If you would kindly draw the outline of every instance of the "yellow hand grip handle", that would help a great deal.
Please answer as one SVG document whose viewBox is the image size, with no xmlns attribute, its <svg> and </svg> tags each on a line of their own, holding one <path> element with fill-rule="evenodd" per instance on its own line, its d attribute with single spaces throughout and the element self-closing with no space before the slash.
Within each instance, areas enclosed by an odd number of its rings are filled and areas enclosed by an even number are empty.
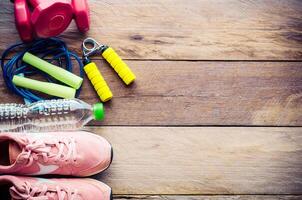
<svg viewBox="0 0 302 200">
<path fill-rule="evenodd" d="M 136 77 L 129 67 L 111 47 L 108 47 L 102 54 L 102 55 L 110 64 L 113 68 L 118 74 L 119 76 L 124 82 L 127 85 L 131 84 L 136 78 Z"/>
<path fill-rule="evenodd" d="M 103 77 L 97 66 L 94 62 L 92 62 L 84 66 L 84 70 L 86 73 L 89 79 L 94 87 L 102 102 L 106 102 L 110 100 L 113 96 L 111 91 L 109 87 Z"/>
</svg>

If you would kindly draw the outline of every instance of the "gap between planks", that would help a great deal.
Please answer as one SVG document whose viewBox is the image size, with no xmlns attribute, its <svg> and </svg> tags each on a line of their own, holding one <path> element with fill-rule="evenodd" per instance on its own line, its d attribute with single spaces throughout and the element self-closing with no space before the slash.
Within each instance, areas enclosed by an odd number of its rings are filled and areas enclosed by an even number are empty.
<svg viewBox="0 0 302 200">
<path fill-rule="evenodd" d="M 239 195 L 224 195 L 218 196 L 220 195 L 214 195 L 206 196 L 196 195 L 192 196 L 188 195 L 182 196 L 184 195 L 157 195 L 159 196 L 153 195 L 155 196 L 147 195 L 116 195 L 115 194 L 114 199 L 119 200 L 136 200 L 140 199 L 147 200 L 301 200 L 302 196 L 296 195 L 298 196 L 292 195 Z"/>
</svg>

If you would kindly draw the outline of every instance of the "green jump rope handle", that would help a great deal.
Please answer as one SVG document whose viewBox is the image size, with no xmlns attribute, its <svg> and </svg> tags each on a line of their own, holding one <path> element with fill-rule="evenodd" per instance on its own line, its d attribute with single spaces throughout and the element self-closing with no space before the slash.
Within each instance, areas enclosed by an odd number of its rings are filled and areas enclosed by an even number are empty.
<svg viewBox="0 0 302 200">
<path fill-rule="evenodd" d="M 64 69 L 47 62 L 32 54 L 27 52 L 27 53 L 24 54 L 23 59 L 24 62 L 48 74 L 58 80 L 76 89 L 79 89 L 83 81 L 84 80 L 80 77 Z"/>
<path fill-rule="evenodd" d="M 21 87 L 33 90 L 39 91 L 46 94 L 54 96 L 68 99 L 73 98 L 75 98 L 76 91 L 75 89 L 70 87 L 57 84 L 53 83 L 39 81 L 15 75 L 12 80 L 15 85 Z"/>
</svg>

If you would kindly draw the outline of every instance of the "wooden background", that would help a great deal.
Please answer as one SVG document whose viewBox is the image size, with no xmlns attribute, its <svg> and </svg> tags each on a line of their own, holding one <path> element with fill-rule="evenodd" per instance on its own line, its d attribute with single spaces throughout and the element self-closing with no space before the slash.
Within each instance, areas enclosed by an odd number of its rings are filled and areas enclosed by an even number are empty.
<svg viewBox="0 0 302 200">
<path fill-rule="evenodd" d="M 107 119 L 101 123 L 94 122 L 87 129 L 103 136 L 111 142 L 115 151 L 114 161 L 109 171 L 94 177 L 112 186 L 116 199 L 181 200 L 245 200 L 302 199 L 302 119 L 302 1 L 298 0 L 122 0 L 91 0 L 91 30 L 87 35 L 114 47 L 131 67 L 138 77 L 137 82 L 130 87 L 125 87 L 116 75 L 100 57 L 95 57 L 95 61 L 99 65 L 115 96 L 113 100 L 106 104 Z M 13 7 L 7 0 L 0 0 L 0 52 L 19 39 L 14 26 Z M 80 53 L 81 41 L 87 36 L 79 35 L 73 24 L 61 37 L 68 42 L 70 48 Z M 97 102 L 98 98 L 86 79 L 81 99 L 91 103 Z M 1 80 L 0 92 L 1 102 L 22 102 L 22 100 L 8 91 Z"/>
</svg>

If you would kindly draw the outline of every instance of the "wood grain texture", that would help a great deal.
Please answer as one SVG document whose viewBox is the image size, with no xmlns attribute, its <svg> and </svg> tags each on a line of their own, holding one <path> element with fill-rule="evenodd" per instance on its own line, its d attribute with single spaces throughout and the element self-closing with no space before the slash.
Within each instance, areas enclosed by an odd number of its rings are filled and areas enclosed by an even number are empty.
<svg viewBox="0 0 302 200">
<path fill-rule="evenodd" d="M 233 126 L 302 126 L 302 67 L 302 10 L 302 0 L 218 0 L 214 1 L 206 0 L 90 0 L 92 25 L 88 35 L 80 35 L 73 24 L 61 37 L 66 41 L 71 49 L 79 53 L 82 39 L 89 36 L 112 46 L 129 64 L 138 77 L 137 83 L 126 88 L 104 61 L 96 60 L 101 69 L 115 96 L 113 100 L 106 104 L 107 119 L 101 123 L 94 123 L 90 125 L 108 125 L 104 127 L 91 127 L 86 129 L 107 138 L 114 147 L 114 160 L 112 166 L 105 172 L 94 177 L 112 186 L 116 199 L 177 200 L 290 200 L 302 199 L 302 128 L 279 127 L 281 128 L 187 127 L 122 127 L 123 125 L 136 126 L 201 126 L 206 125 Z M 19 39 L 14 25 L 13 6 L 8 0 L 0 0 L 0 54 L 7 47 Z M 1 103 L 22 102 L 21 99 L 9 93 L 1 78 L 0 83 Z M 81 99 L 94 104 L 98 99 L 88 81 L 85 80 Z M 233 61 L 285 61 L 287 62 L 224 62 Z"/>
<path fill-rule="evenodd" d="M 248 1 L 234 0 L 218 0 L 214 1 L 204 0 L 181 0 L 104 0 L 90 0 L 92 22 L 90 31 L 87 36 L 93 37 L 116 48 L 122 57 L 128 59 L 212 60 L 302 60 L 302 2 L 298 0 L 252 0 Z M 0 43 L 0 53 L 4 48 L 18 39 L 14 24 L 13 5 L 3 0 L 0 4 L 0 32 L 1 36 Z M 74 50 L 79 51 L 81 41 L 85 36 L 80 36 L 74 25 L 62 36 Z"/>
<path fill-rule="evenodd" d="M 127 61 L 138 78 L 135 84 L 127 88 L 109 66 L 103 61 L 96 61 L 105 78 L 113 91 L 114 96 L 113 100 L 105 105 L 107 115 L 105 121 L 101 123 L 94 123 L 94 125 L 186 125 L 190 126 L 201 125 L 246 125 L 269 126 L 302 126 L 302 67 L 300 62 L 180 62 L 158 61 Z M 86 78 L 82 92 L 81 99 L 90 103 L 100 101 Z M 0 79 L 0 93 L 2 103 L 17 102 L 22 102 L 20 98 L 9 93 Z"/>
<path fill-rule="evenodd" d="M 171 196 L 166 195 L 154 196 L 148 195 L 150 196 L 142 195 L 118 195 L 114 196 L 114 199 L 119 200 L 136 200 L 140 199 L 147 200 L 301 200 L 302 196 L 281 195 L 244 195 L 240 196 L 236 195 L 236 196 L 231 195 L 223 196 L 224 195 L 218 196 L 213 195 L 207 196 L 202 196 L 198 195 L 192 196 L 188 195 L 184 196 L 179 195 Z"/>
<path fill-rule="evenodd" d="M 90 130 L 108 139 L 114 147 L 114 158 L 113 163 L 109 169 L 101 175 L 94 177 L 112 186 L 115 195 L 132 194 L 144 194 L 148 195 L 167 194 L 186 194 L 190 195 L 213 194 L 302 194 L 302 174 L 301 170 L 302 162 L 302 128 L 183 128 L 128 127 L 127 127 L 90 128 Z"/>
</svg>

